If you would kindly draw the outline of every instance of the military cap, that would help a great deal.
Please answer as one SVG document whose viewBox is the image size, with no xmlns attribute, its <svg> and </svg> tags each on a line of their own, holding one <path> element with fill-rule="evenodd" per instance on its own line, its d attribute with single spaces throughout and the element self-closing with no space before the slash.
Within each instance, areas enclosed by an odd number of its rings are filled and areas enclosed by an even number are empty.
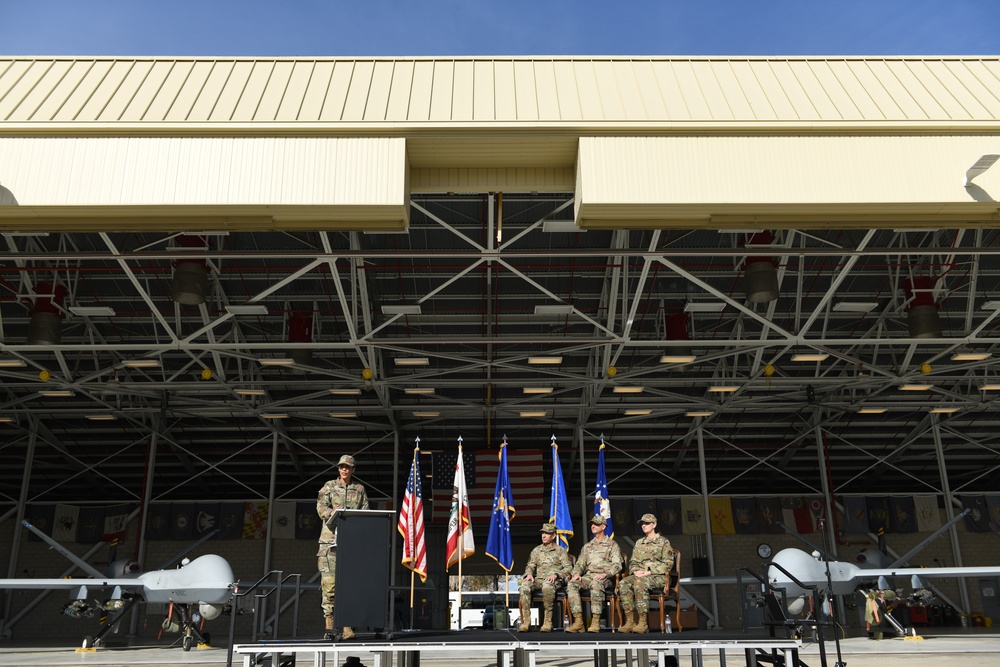
<svg viewBox="0 0 1000 667">
<path fill-rule="evenodd" d="M 649 523 L 656 524 L 657 520 L 654 514 L 650 513 L 647 513 L 643 515 L 638 523 L 643 523 L 641 524 Z"/>
<path fill-rule="evenodd" d="M 355 466 L 355 460 L 353 456 L 349 455 L 343 455 L 340 459 L 338 463 L 338 467 L 344 465 L 354 468 Z"/>
<path fill-rule="evenodd" d="M 556 534 L 557 531 L 555 525 L 551 523 L 546 523 L 542 525 L 540 532 L 545 533 Z"/>
<path fill-rule="evenodd" d="M 591 518 L 590 523 L 596 525 L 605 526 L 607 522 L 605 517 L 601 515 L 596 515 Z"/>
</svg>

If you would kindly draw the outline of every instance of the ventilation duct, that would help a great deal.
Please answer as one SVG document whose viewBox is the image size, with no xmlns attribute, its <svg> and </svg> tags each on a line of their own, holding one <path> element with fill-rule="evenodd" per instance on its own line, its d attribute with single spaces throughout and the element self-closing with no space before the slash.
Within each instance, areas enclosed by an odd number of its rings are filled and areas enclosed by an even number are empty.
<svg viewBox="0 0 1000 667">
<path fill-rule="evenodd" d="M 198 259 L 180 259 L 175 262 L 172 286 L 172 297 L 174 301 L 182 305 L 195 306 L 205 303 L 208 292 L 208 268 L 206 260 Z M 180 248 L 185 249 L 207 250 L 207 243 L 205 237 L 199 236 L 185 236 L 180 237 Z"/>
<path fill-rule="evenodd" d="M 938 304 L 934 302 L 933 291 L 937 279 L 925 276 L 920 276 L 906 280 L 903 285 L 908 305 L 907 315 L 909 334 L 911 338 L 938 338 L 942 336 L 942 331 Z"/>
<path fill-rule="evenodd" d="M 307 314 L 294 314 L 288 318 L 288 342 L 293 343 L 312 343 L 312 316 Z M 292 372 L 298 374 L 304 374 L 306 370 L 296 367 L 312 365 L 313 350 L 308 348 L 291 349 L 289 355 L 295 362 L 296 366 Z"/>
<path fill-rule="evenodd" d="M 67 292 L 66 287 L 48 282 L 41 282 L 36 285 L 36 297 L 29 322 L 26 340 L 27 344 L 34 345 L 56 345 L 60 342 L 62 321 L 64 314 L 62 308 Z"/>
<path fill-rule="evenodd" d="M 670 312 L 665 314 L 665 324 L 666 354 L 673 356 L 689 356 L 693 354 L 691 346 L 689 345 L 690 337 L 688 330 L 689 315 L 684 312 Z"/>
<path fill-rule="evenodd" d="M 766 256 L 747 256 L 745 264 L 744 286 L 747 301 L 755 304 L 768 303 L 778 298 L 779 290 L 775 258 Z M 746 245 L 771 245 L 774 241 L 774 236 L 769 230 L 748 235 L 746 239 Z"/>
</svg>

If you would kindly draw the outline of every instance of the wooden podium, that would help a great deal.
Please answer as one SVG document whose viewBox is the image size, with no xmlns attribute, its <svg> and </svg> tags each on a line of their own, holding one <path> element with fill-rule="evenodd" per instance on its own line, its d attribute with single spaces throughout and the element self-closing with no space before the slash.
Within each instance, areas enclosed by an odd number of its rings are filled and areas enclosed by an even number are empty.
<svg viewBox="0 0 1000 667">
<path fill-rule="evenodd" d="M 377 631 L 389 629 L 389 596 L 391 533 L 392 522 L 396 515 L 395 511 L 369 510 L 337 510 L 332 517 L 328 525 L 337 530 L 337 545 L 335 607 L 334 613 L 338 627 L 350 627 L 356 630 L 371 628 Z"/>
</svg>

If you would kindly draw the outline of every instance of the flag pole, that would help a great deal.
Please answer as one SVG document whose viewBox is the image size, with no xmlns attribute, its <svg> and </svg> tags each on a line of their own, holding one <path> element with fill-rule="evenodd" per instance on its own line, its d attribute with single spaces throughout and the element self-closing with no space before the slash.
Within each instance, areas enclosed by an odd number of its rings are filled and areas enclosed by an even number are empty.
<svg viewBox="0 0 1000 667">
<path fill-rule="evenodd" d="M 462 523 L 462 516 L 463 500 L 460 488 L 456 493 L 457 503 L 457 528 L 458 532 L 457 543 L 458 573 L 458 598 L 459 608 L 458 612 L 459 630 L 462 630 L 462 596 L 463 588 L 462 565 L 464 550 L 464 529 Z M 457 439 L 458 445 L 459 459 L 463 458 L 462 447 L 463 438 L 460 434 Z M 464 476 L 464 459 L 462 472 Z"/>
<path fill-rule="evenodd" d="M 414 514 L 415 505 L 414 498 L 411 496 L 409 500 L 410 506 L 407 514 L 411 517 L 408 527 L 410 534 L 409 538 L 411 564 L 415 564 L 416 556 L 414 549 L 416 538 L 416 518 Z M 410 596 L 410 628 L 413 629 L 415 624 L 415 570 L 411 569 Z M 420 439 L 418 435 L 415 440 L 415 445 L 411 467 L 411 471 L 415 471 L 419 448 Z M 415 486 L 418 480 L 414 480 Z"/>
</svg>

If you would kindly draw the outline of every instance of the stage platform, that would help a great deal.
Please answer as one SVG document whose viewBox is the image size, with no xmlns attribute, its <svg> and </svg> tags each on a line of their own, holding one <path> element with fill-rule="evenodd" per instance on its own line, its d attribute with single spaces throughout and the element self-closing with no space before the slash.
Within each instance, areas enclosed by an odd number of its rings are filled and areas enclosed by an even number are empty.
<svg viewBox="0 0 1000 667">
<path fill-rule="evenodd" d="M 778 655 L 789 665 L 796 664 L 800 641 L 748 635 L 743 633 L 693 632 L 662 634 L 583 633 L 579 634 L 527 632 L 523 633 L 496 631 L 463 631 L 459 632 L 400 632 L 384 637 L 360 634 L 357 638 L 347 642 L 280 641 L 233 645 L 233 663 L 251 667 L 265 662 L 270 665 L 291 664 L 293 655 L 295 665 L 311 664 L 315 667 L 339 666 L 345 656 L 370 657 L 362 663 L 367 667 L 419 667 L 421 660 L 458 653 L 468 655 L 471 650 L 484 658 L 495 654 L 497 667 L 534 667 L 537 661 L 549 658 L 592 658 L 595 667 L 618 665 L 648 667 L 651 663 L 661 667 L 685 663 L 700 667 L 708 654 L 718 656 L 718 665 L 743 664 L 756 667 L 758 656 L 765 655 L 771 664 Z"/>
</svg>

